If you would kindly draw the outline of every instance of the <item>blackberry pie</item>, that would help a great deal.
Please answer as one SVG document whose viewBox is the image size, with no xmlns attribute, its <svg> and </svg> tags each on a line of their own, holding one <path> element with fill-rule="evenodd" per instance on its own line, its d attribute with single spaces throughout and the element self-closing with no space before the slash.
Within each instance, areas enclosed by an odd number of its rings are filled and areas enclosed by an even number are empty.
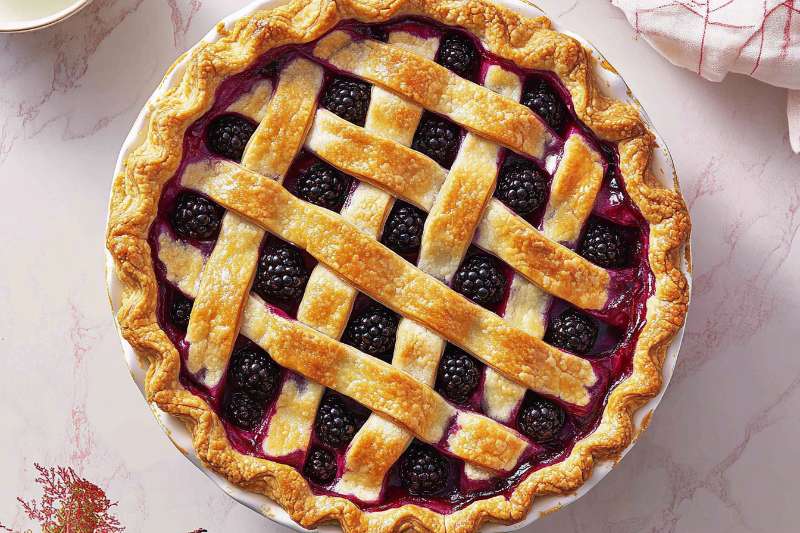
<svg viewBox="0 0 800 533">
<path fill-rule="evenodd" d="M 589 476 L 595 459 L 613 456 L 631 443 L 633 411 L 660 391 L 662 357 L 687 313 L 688 287 L 678 263 L 691 226 L 680 192 L 657 185 L 647 169 L 656 142 L 635 108 L 600 94 L 586 52 L 577 40 L 552 30 L 547 18 L 528 19 L 484 0 L 296 0 L 280 8 L 258 12 L 218 31 L 221 38 L 193 48 L 176 85 L 152 104 L 147 131 L 114 180 L 107 241 L 123 291 L 118 319 L 123 335 L 148 364 L 147 399 L 188 425 L 197 455 L 211 469 L 242 488 L 271 497 L 305 528 L 334 520 L 346 531 L 476 531 L 484 521 L 516 522 L 524 518 L 537 495 L 574 492 Z"/>
</svg>

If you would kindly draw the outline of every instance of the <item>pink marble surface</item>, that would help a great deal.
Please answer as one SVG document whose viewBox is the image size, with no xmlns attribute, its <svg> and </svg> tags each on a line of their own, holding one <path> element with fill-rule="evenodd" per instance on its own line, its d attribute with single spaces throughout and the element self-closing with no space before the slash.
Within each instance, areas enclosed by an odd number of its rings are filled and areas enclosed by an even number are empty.
<svg viewBox="0 0 800 533">
<path fill-rule="evenodd" d="M 103 283 L 103 239 L 108 191 L 117 152 L 136 114 L 175 57 L 207 32 L 215 22 L 247 1 L 177 0 L 96 0 L 89 8 L 61 25 L 32 34 L 0 36 L 0 189 L 4 192 L 0 215 L 0 349 L 6 371 L 0 374 L 0 412 L 5 438 L 0 439 L 0 523 L 15 529 L 37 528 L 23 514 L 15 497 L 38 497 L 33 463 L 68 465 L 106 490 L 126 531 L 287 531 L 231 500 L 172 447 L 154 420 L 128 374 L 114 330 Z M 800 158 L 789 153 L 784 92 L 737 75 L 715 85 L 670 65 L 637 36 L 609 2 L 542 0 L 537 3 L 567 26 L 596 44 L 629 82 L 671 149 L 694 220 L 695 293 L 682 354 L 671 385 L 649 429 L 626 459 L 581 501 L 525 529 L 540 532 L 797 532 L 795 512 L 800 401 L 800 354 L 795 341 L 800 300 L 800 246 L 794 245 L 800 223 Z"/>
</svg>

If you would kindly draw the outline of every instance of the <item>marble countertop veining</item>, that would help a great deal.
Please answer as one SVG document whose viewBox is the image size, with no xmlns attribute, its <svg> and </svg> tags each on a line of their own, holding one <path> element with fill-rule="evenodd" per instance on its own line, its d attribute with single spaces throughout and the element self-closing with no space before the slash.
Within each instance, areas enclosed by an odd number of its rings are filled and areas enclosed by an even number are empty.
<svg viewBox="0 0 800 533">
<path fill-rule="evenodd" d="M 124 364 L 105 293 L 103 246 L 107 200 L 117 152 L 135 117 L 171 62 L 226 14 L 246 4 L 247 0 L 95 0 L 88 8 L 63 24 L 35 33 L 0 36 L 0 243 L 0 352 L 2 359 L 0 417 L 5 438 L 0 439 L 0 523 L 16 530 L 35 528 L 16 499 L 39 497 L 34 465 L 68 465 L 104 489 L 119 504 L 112 510 L 128 531 L 287 531 L 231 500 L 172 447 L 147 409 Z M 539 521 L 524 531 L 589 533 L 680 532 L 797 532 L 797 443 L 800 438 L 800 356 L 797 320 L 800 309 L 800 156 L 790 154 L 785 120 L 785 92 L 736 75 L 717 85 L 671 65 L 634 34 L 621 13 L 605 1 L 537 1 L 564 25 L 592 41 L 626 78 L 670 147 L 694 221 L 694 293 L 683 350 L 672 383 L 648 430 L 625 460 L 584 498 L 560 512 Z"/>
</svg>

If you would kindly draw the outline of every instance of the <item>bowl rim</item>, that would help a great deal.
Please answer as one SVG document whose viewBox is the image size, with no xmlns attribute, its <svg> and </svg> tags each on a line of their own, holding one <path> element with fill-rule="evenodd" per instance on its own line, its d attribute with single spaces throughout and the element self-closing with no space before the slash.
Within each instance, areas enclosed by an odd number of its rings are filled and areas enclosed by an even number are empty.
<svg viewBox="0 0 800 533">
<path fill-rule="evenodd" d="M 21 33 L 33 31 L 49 27 L 65 20 L 78 12 L 92 2 L 92 0 L 75 0 L 72 4 L 50 15 L 33 19 L 13 21 L 14 22 L 4 21 L 0 20 L 0 33 Z"/>
<path fill-rule="evenodd" d="M 525 518 L 513 524 L 486 522 L 480 528 L 481 533 L 497 533 L 516 530 L 531 524 L 541 517 L 551 514 L 585 495 L 605 477 L 635 445 L 640 435 L 647 427 L 670 382 L 677 360 L 685 330 L 685 322 L 673 338 L 667 350 L 662 368 L 662 386 L 660 392 L 638 408 L 632 416 L 634 427 L 634 439 L 615 459 L 597 460 L 589 477 L 576 491 L 568 494 L 536 497 Z M 578 40 L 592 56 L 592 67 L 601 91 L 635 106 L 657 141 L 651 163 L 651 171 L 663 184 L 678 187 L 677 173 L 669 150 L 644 109 L 620 74 L 593 44 L 581 36 L 564 28 L 543 10 L 528 0 L 489 0 L 527 17 L 547 16 L 551 21 L 553 28 Z M 180 421 L 149 404 L 150 409 L 163 431 L 179 451 L 233 499 L 275 522 L 296 531 L 303 532 L 310 531 L 295 522 L 282 507 L 265 496 L 248 491 L 232 483 L 205 466 L 195 453 L 190 433 Z M 151 102 L 161 95 L 181 78 L 186 63 L 192 52 L 202 43 L 215 41 L 221 37 L 217 30 L 220 25 L 228 29 L 238 20 L 260 10 L 271 9 L 286 4 L 291 0 L 254 0 L 241 8 L 225 17 L 176 61 L 143 106 L 121 147 L 114 173 L 114 177 L 122 171 L 127 154 L 139 144 L 147 126 Z M 106 285 L 117 331 L 132 378 L 145 398 L 144 384 L 146 368 L 142 367 L 134 350 L 122 336 L 116 317 L 121 298 L 121 285 L 116 276 L 113 258 L 105 248 Z M 687 281 L 690 300 L 692 284 L 691 259 L 691 233 L 689 235 L 681 257 L 681 269 Z M 322 524 L 312 531 L 328 533 L 341 533 L 339 525 Z"/>
</svg>

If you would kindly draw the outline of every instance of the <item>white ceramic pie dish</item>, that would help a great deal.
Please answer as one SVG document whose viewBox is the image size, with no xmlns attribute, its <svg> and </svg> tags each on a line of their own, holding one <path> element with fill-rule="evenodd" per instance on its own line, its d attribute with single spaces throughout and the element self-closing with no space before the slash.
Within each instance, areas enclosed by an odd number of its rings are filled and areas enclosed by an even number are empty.
<svg viewBox="0 0 800 533">
<path fill-rule="evenodd" d="M 232 484 L 203 465 L 194 452 L 190 433 L 182 423 L 151 405 L 151 410 L 168 436 L 179 450 L 234 499 L 278 523 L 299 531 L 307 531 L 293 521 L 281 507 L 264 496 L 246 491 Z M 656 136 L 660 148 L 654 152 L 651 168 L 654 175 L 666 186 L 672 186 L 676 175 L 672 159 L 646 113 L 632 94 L 627 85 L 600 53 L 588 41 L 555 25 L 557 29 L 581 41 L 594 58 L 593 65 L 601 90 L 613 98 L 631 103 L 637 107 L 651 130 Z M 597 461 L 590 477 L 578 490 L 569 495 L 540 497 L 535 500 L 530 512 L 525 519 L 513 525 L 485 524 L 481 530 L 487 532 L 511 531 L 529 525 L 541 516 L 545 515 L 578 499 L 596 485 L 619 461 Z M 136 120 L 120 151 L 114 175 L 118 175 L 129 152 L 141 143 L 150 115 L 150 104 L 181 78 L 187 54 L 174 67 L 152 95 Z M 684 331 L 682 327 L 675 337 L 667 352 L 663 367 L 663 385 L 661 391 L 633 415 L 637 435 L 662 398 L 675 367 Z M 146 369 L 142 368 L 132 347 L 120 336 L 126 360 L 134 380 L 143 394 Z M 121 287 L 114 273 L 114 263 L 106 250 L 107 287 L 115 316 L 120 306 Z M 289 0 L 257 0 L 222 21 L 229 28 L 233 22 L 258 10 L 284 5 Z M 543 14 L 541 10 L 532 4 L 518 0 L 492 0 L 525 16 L 535 17 Z M 691 288 L 689 247 L 686 248 L 682 269 Z M 317 531 L 332 532 L 340 531 L 338 525 L 320 526 Z M 202 41 L 215 41 L 220 37 L 214 28 Z M 635 440 L 620 455 L 620 459 L 631 449 Z"/>
</svg>

